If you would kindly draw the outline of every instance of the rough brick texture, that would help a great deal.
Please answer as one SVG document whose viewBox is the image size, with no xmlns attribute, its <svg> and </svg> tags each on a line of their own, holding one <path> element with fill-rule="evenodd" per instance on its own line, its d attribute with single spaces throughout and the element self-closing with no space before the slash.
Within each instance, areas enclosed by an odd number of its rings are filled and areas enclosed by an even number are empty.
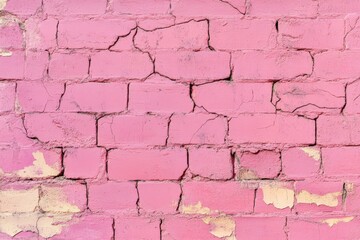
<svg viewBox="0 0 360 240">
<path fill-rule="evenodd" d="M 360 240 L 360 0 L 0 0 L 0 240 L 41 240 L 311 240 Z"/>
</svg>

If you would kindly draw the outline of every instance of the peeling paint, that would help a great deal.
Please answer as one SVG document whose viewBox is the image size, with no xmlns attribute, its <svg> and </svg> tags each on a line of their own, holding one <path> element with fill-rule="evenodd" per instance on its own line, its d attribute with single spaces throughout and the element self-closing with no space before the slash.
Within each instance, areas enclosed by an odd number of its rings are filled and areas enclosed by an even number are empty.
<svg viewBox="0 0 360 240">
<path fill-rule="evenodd" d="M 39 192 L 38 188 L 34 188 L 23 190 L 10 189 L 6 190 L 1 190 L 0 193 L 0 212 L 30 212 L 34 211 L 38 204 L 37 205 L 39 198 Z"/>
<path fill-rule="evenodd" d="M 52 237 L 61 233 L 63 228 L 64 227 L 68 225 L 68 222 L 72 220 L 73 215 L 64 215 L 60 216 L 58 215 L 56 216 L 46 216 L 39 218 L 37 225 L 38 230 L 41 237 L 48 238 Z"/>
<path fill-rule="evenodd" d="M 206 207 L 202 206 L 202 204 L 199 200 L 199 202 L 193 205 L 182 205 L 181 208 L 181 213 L 186 214 L 203 214 L 201 215 L 210 214 L 212 212 L 211 209 Z"/>
<path fill-rule="evenodd" d="M 302 150 L 310 157 L 317 161 L 319 161 L 321 158 L 320 151 L 317 149 L 310 147 L 304 147 L 300 149 Z"/>
<path fill-rule="evenodd" d="M 44 196 L 41 198 L 40 203 L 41 208 L 45 209 L 46 211 L 55 212 L 67 212 L 71 213 L 80 212 L 80 211 L 79 207 L 73 204 L 69 203 L 67 198 L 65 194 L 58 188 L 49 187 L 44 190 Z"/>
<path fill-rule="evenodd" d="M 341 222 L 346 223 L 347 223 L 353 220 L 355 218 L 353 217 L 345 217 L 341 218 L 331 218 L 323 220 L 322 223 L 324 223 L 328 224 L 329 227 L 331 227 Z"/>
<path fill-rule="evenodd" d="M 321 195 L 313 194 L 303 190 L 296 196 L 297 202 L 298 203 L 312 204 L 316 204 L 318 206 L 323 205 L 331 207 L 335 207 L 339 205 L 338 197 L 343 193 L 339 192 L 328 193 L 324 195 Z"/>
<path fill-rule="evenodd" d="M 1 214 L 0 217 L 0 232 L 8 235 L 12 237 L 21 232 L 27 231 L 36 232 L 37 232 L 36 223 L 38 219 L 38 213 L 18 214 L 8 213 L 10 214 Z"/>
<path fill-rule="evenodd" d="M 12 56 L 12 52 L 7 50 L 4 50 L 0 49 L 0 56 L 4 57 L 8 57 Z"/>
<path fill-rule="evenodd" d="M 213 217 L 206 217 L 202 219 L 205 224 L 211 225 L 212 229 L 211 229 L 210 233 L 216 237 L 226 240 L 236 240 L 235 231 L 236 226 L 235 222 L 230 216 L 224 215 L 219 215 L 221 216 Z"/>
<path fill-rule="evenodd" d="M 272 204 L 275 208 L 281 209 L 288 208 L 286 207 L 292 208 L 294 204 L 294 190 L 274 185 L 275 186 L 267 185 L 266 186 L 262 186 L 261 188 L 263 192 L 263 201 L 268 205 Z"/>
<path fill-rule="evenodd" d="M 239 179 L 248 179 L 246 180 L 258 179 L 258 178 L 257 174 L 253 171 L 248 169 L 240 169 L 239 174 Z"/>
<path fill-rule="evenodd" d="M 0 0 L 0 10 L 3 10 L 5 7 L 7 3 L 7 0 Z"/>
</svg>

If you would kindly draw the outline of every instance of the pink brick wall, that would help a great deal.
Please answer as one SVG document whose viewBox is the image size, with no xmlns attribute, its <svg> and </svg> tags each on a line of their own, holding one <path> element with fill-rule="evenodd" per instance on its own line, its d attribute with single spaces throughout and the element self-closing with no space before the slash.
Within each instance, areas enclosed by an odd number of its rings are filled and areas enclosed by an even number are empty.
<svg viewBox="0 0 360 240">
<path fill-rule="evenodd" d="M 0 239 L 42 240 L 46 239 L 61 240 L 277 240 L 360 240 L 360 22 L 360 0 L 42 0 L 0 0 Z"/>
</svg>

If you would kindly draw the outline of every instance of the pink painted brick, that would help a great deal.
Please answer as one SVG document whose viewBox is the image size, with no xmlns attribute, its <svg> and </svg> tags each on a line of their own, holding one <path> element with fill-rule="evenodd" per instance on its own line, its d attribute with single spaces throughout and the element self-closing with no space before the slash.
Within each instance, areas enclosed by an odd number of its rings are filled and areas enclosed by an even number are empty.
<svg viewBox="0 0 360 240">
<path fill-rule="evenodd" d="M 153 31 L 148 32 L 143 30 L 139 30 L 135 36 L 134 40 L 134 44 L 139 48 L 145 51 L 148 50 L 153 50 L 170 49 L 177 50 L 181 49 L 198 50 L 206 49 L 208 46 L 208 25 L 206 21 L 189 21 L 191 22 L 184 23 L 167 28 L 158 29 Z"/>
<path fill-rule="evenodd" d="M 53 15 L 69 15 L 92 14 L 104 14 L 106 9 L 106 4 L 107 4 L 106 0 L 83 0 L 79 1 L 65 0 L 57 1 L 59 0 L 48 0 L 44 2 L 44 12 Z"/>
<path fill-rule="evenodd" d="M 180 197 L 181 191 L 179 183 L 167 182 L 139 182 L 138 185 L 139 196 L 140 202 L 140 208 L 146 212 L 167 213 L 175 213 L 177 208 Z"/>
<path fill-rule="evenodd" d="M 320 0 L 319 3 L 319 13 L 322 15 L 330 15 L 341 14 L 358 13 L 360 10 L 360 1 L 358 0 L 343 0 L 339 1 L 335 0 Z"/>
<path fill-rule="evenodd" d="M 210 45 L 217 50 L 231 50 L 254 49 L 265 49 L 274 48 L 276 44 L 276 36 L 275 21 L 271 20 L 261 20 L 233 19 L 228 19 L 224 20 L 222 19 L 220 20 L 215 20 L 210 22 Z"/>
<path fill-rule="evenodd" d="M 304 19 L 283 19 L 279 21 L 280 43 L 285 47 L 291 48 L 312 49 L 339 49 L 343 48 L 344 20 L 342 19 L 318 19 L 314 20 Z"/>
<path fill-rule="evenodd" d="M 275 0 L 270 2 L 266 1 L 258 0 L 253 0 L 248 10 L 248 14 L 254 16 L 285 16 L 308 17 L 315 17 L 317 13 L 317 2 L 312 0 L 294 0 L 290 1 L 284 0 Z"/>
<path fill-rule="evenodd" d="M 54 145 L 67 146 L 84 146 L 95 145 L 96 139 L 96 135 L 95 120 L 94 116 L 84 114 L 66 113 L 61 114 L 57 113 L 41 114 L 43 113 L 36 113 L 32 114 L 26 114 L 24 124 L 27 129 L 28 136 L 38 138 L 42 142 L 46 142 Z"/>
<path fill-rule="evenodd" d="M 322 148 L 322 156 L 323 162 L 324 174 L 328 176 L 356 176 L 360 175 L 360 164 L 357 160 L 360 156 L 360 147 L 335 147 L 333 148 Z"/>
<path fill-rule="evenodd" d="M 357 181 L 353 182 L 350 182 L 346 183 L 346 194 L 345 205 L 345 209 L 347 212 L 356 213 L 360 212 L 360 183 Z"/>
<path fill-rule="evenodd" d="M 126 51 L 135 51 L 137 50 L 134 45 L 133 40 L 134 42 L 134 37 L 137 32 L 137 29 L 132 29 L 129 34 L 125 36 L 122 36 L 117 39 L 116 43 L 109 48 L 109 50 L 114 51 L 119 51 L 117 52 Z"/>
<path fill-rule="evenodd" d="M 15 88 L 16 84 L 11 82 L 0 82 L 0 113 L 5 112 L 9 112 L 14 110 L 15 102 Z"/>
<path fill-rule="evenodd" d="M 76 112 L 80 111 L 87 112 L 120 112 L 126 110 L 127 100 L 127 85 L 119 83 L 84 83 L 82 84 L 71 84 L 66 86 L 66 90 L 63 96 L 60 109 L 66 112 Z"/>
<path fill-rule="evenodd" d="M 12 13 L 12 14 L 19 15 L 31 15 L 36 13 L 36 11 L 40 9 L 42 4 L 42 0 L 7 0 L 6 3 L 5 7 L 4 11 L 5 10 Z"/>
<path fill-rule="evenodd" d="M 177 112 L 184 113 L 191 112 L 193 108 L 193 103 L 190 97 L 190 90 L 189 86 L 178 83 L 175 83 L 165 78 L 157 76 L 152 79 L 141 83 L 131 83 L 129 87 L 129 110 L 133 112 L 138 112 L 142 113 L 146 112 L 165 113 L 170 113 Z"/>
<path fill-rule="evenodd" d="M 64 173 L 65 177 L 70 178 L 80 178 L 84 179 L 89 178 L 96 178 L 101 177 L 105 170 L 106 153 L 105 149 L 99 148 L 70 148 L 66 150 L 64 157 Z"/>
<path fill-rule="evenodd" d="M 296 144 L 313 144 L 315 141 L 315 122 L 311 120 L 302 117 L 270 114 L 257 114 L 253 115 L 240 115 L 236 118 L 232 118 L 229 123 L 229 138 L 231 142 L 238 143 L 273 143 Z"/>
<path fill-rule="evenodd" d="M 91 211 L 96 211 L 94 212 L 103 211 L 116 211 L 135 212 L 136 210 L 137 193 L 135 183 L 131 182 L 113 182 L 109 181 L 105 183 L 99 184 L 94 183 L 89 185 L 89 201 L 88 205 Z"/>
<path fill-rule="evenodd" d="M 83 79 L 88 76 L 89 62 L 89 58 L 85 55 L 76 53 L 74 54 L 57 53 L 52 55 L 50 60 L 49 67 L 49 75 L 52 79 L 57 80 L 62 80 Z"/>
<path fill-rule="evenodd" d="M 128 34 L 131 29 L 135 27 L 135 22 L 127 20 L 120 19 L 106 20 L 97 19 L 91 20 L 84 20 L 80 19 L 78 20 L 66 20 L 60 21 L 59 26 L 58 39 L 59 47 L 64 48 L 87 48 L 106 49 L 113 44 L 114 44 L 118 36 L 122 36 Z M 122 64 L 117 64 L 120 66 Z"/>
<path fill-rule="evenodd" d="M 44 20 L 29 18 L 25 23 L 25 28 L 28 30 L 25 33 L 26 47 L 29 49 L 41 49 L 43 50 L 56 48 L 57 44 L 57 39 L 56 37 L 58 21 L 52 18 L 48 18 Z"/>
<path fill-rule="evenodd" d="M 360 140 L 360 124 L 358 120 L 358 115 L 345 116 L 339 115 L 341 116 L 320 116 L 317 120 L 317 137 L 318 143 L 324 145 L 331 144 L 348 145 L 352 145 L 357 144 Z"/>
<path fill-rule="evenodd" d="M 186 115 L 180 114 L 176 114 L 172 116 L 169 128 L 169 142 L 173 144 L 223 144 L 227 129 L 227 123 L 225 117 L 217 116 L 212 114 L 198 113 L 191 113 Z"/>
<path fill-rule="evenodd" d="M 120 218 L 116 218 L 115 223 L 115 240 L 119 240 L 146 239 L 161 239 L 160 234 L 161 234 L 160 225 L 160 221 L 159 219 L 140 217 L 122 217 Z"/>
<path fill-rule="evenodd" d="M 4 115 L 0 116 L 0 146 L 9 146 L 13 147 L 13 148 L 18 146 L 21 147 L 25 146 L 28 147 L 34 144 L 33 140 L 28 138 L 26 135 L 26 132 L 24 128 L 23 122 L 21 117 L 10 114 L 11 115 Z"/>
<path fill-rule="evenodd" d="M 213 83 L 205 84 L 193 87 L 192 97 L 198 107 L 204 107 L 207 111 L 225 115 L 236 116 L 240 113 L 247 113 L 258 112 L 271 113 L 275 111 L 274 106 L 270 103 L 272 87 L 271 83 L 263 83 L 259 84 L 247 83 L 219 82 L 215 82 Z"/>
<path fill-rule="evenodd" d="M 138 21 L 138 25 L 141 29 L 149 31 L 153 31 L 158 29 L 161 28 L 167 28 L 175 24 L 176 22 L 173 16 L 169 15 L 167 16 L 158 16 L 155 18 L 151 18 L 139 19 Z"/>
<path fill-rule="evenodd" d="M 250 212 L 253 210 L 254 194 L 254 189 L 247 186 L 238 182 L 187 182 L 183 184 L 183 189 L 182 206 L 195 205 L 200 202 L 202 207 L 210 208 L 213 212 L 217 210 L 221 212 L 228 213 Z"/>
<path fill-rule="evenodd" d="M 14 79 L 21 79 L 25 76 L 24 75 L 25 57 L 24 52 L 14 51 L 13 53 L 12 51 L 10 56 L 4 56 L 0 55 L 0 79 L 7 79 L 5 80 Z"/>
<path fill-rule="evenodd" d="M 104 146 L 134 146 L 141 147 L 153 145 L 162 145 L 166 144 L 168 119 L 164 117 L 160 116 L 148 115 L 137 116 L 133 115 L 117 115 L 113 116 L 108 116 L 101 118 L 98 122 L 98 141 L 99 145 Z"/>
<path fill-rule="evenodd" d="M 360 81 L 355 81 L 357 82 L 352 83 L 347 86 L 346 97 L 347 100 L 346 105 L 344 109 L 344 112 L 347 114 L 355 114 L 360 113 L 360 97 L 359 99 L 360 91 Z"/>
<path fill-rule="evenodd" d="M 169 12 L 170 8 L 170 0 L 151 0 L 146 2 L 146 4 L 141 0 L 114 0 L 112 4 L 113 4 L 113 9 L 115 13 L 127 14 L 134 15 L 155 15 L 166 14 Z"/>
<path fill-rule="evenodd" d="M 287 237 L 284 229 L 286 224 L 286 219 L 283 217 L 242 217 L 238 218 L 235 218 L 236 228 L 236 235 L 237 239 L 256 240 L 270 239 L 285 240 L 287 239 Z"/>
<path fill-rule="evenodd" d="M 30 112 L 53 112 L 59 107 L 59 103 L 61 96 L 64 91 L 64 85 L 56 83 L 32 82 L 18 82 L 17 84 L 16 109 L 17 112 L 27 113 Z"/>
<path fill-rule="evenodd" d="M 261 151 L 255 154 L 248 152 L 238 154 L 237 163 L 237 169 L 236 169 L 239 179 L 247 179 L 249 178 L 246 174 L 249 172 L 254 176 L 250 178 L 260 178 L 260 179 L 265 178 L 271 179 L 275 178 L 279 175 L 281 168 L 280 154 L 272 151 Z"/>
<path fill-rule="evenodd" d="M 234 69 L 233 74 L 233 78 L 236 80 L 251 79 L 249 80 L 258 79 L 286 79 L 293 78 L 304 75 L 310 75 L 312 72 L 312 58 L 308 52 L 300 51 L 285 51 L 282 50 L 278 51 L 250 51 L 238 53 L 234 53 L 232 56 L 232 64 Z"/>
<path fill-rule="evenodd" d="M 329 51 L 321 53 L 315 55 L 314 75 L 316 77 L 326 79 L 336 79 L 357 78 L 360 76 L 360 69 L 356 67 L 353 63 L 355 61 L 360 57 L 360 52 L 354 51 Z"/>
<path fill-rule="evenodd" d="M 360 38 L 360 24 L 359 26 L 358 21 L 359 15 L 356 13 L 352 14 L 350 14 L 346 15 L 345 20 L 345 33 L 344 42 L 346 49 L 354 49 L 359 50 L 360 48 L 359 40 Z"/>
<path fill-rule="evenodd" d="M 171 8 L 172 12 L 177 18 L 182 17 L 204 17 L 208 18 L 225 17 L 230 17 L 240 15 L 241 17 L 241 12 L 233 7 L 229 4 L 225 2 L 214 0 L 198 0 L 195 2 L 191 0 L 172 0 Z M 239 4 L 240 4 L 245 2 L 241 0 Z"/>
<path fill-rule="evenodd" d="M 233 165 L 230 150 L 228 149 L 223 149 L 201 148 L 194 148 L 189 150 L 189 169 L 192 174 L 211 179 L 230 179 L 233 175 Z"/>
<path fill-rule="evenodd" d="M 177 149 L 173 149 L 157 150 L 158 149 L 144 150 L 121 150 L 119 149 L 110 151 L 108 155 L 108 175 L 110 179 L 119 180 L 175 180 L 181 177 L 187 167 L 187 160 L 186 151 L 183 149 Z"/>
<path fill-rule="evenodd" d="M 1 24 L 0 27 L 0 48 L 3 49 L 11 48 L 14 49 L 22 49 L 23 47 L 23 34 L 22 29 L 21 29 L 19 24 L 15 22 L 10 22 L 12 23 L 5 24 Z"/>
<path fill-rule="evenodd" d="M 296 179 L 303 178 L 315 177 L 319 173 L 321 162 L 320 149 L 316 147 L 309 147 L 305 148 L 293 148 L 287 149 L 282 151 L 281 155 L 282 165 L 282 173 L 288 178 L 292 178 Z M 313 155 L 314 153 L 319 155 Z"/>
<path fill-rule="evenodd" d="M 339 113 L 344 105 L 345 103 L 345 86 L 340 83 L 327 83 L 323 82 L 307 83 L 297 83 L 285 82 L 283 83 L 279 83 L 275 85 L 274 91 L 276 99 L 274 97 L 273 100 L 274 104 L 276 104 L 277 109 L 288 112 L 294 112 L 306 114 L 335 113 Z"/>
<path fill-rule="evenodd" d="M 86 190 L 86 186 L 82 184 L 70 182 L 66 182 L 62 183 L 45 184 L 41 185 L 41 193 L 40 197 L 39 206 L 44 212 L 59 213 L 63 213 L 67 212 L 72 213 L 84 211 L 86 208 L 87 201 Z"/>
<path fill-rule="evenodd" d="M 177 79 L 183 81 L 199 80 L 208 81 L 228 78 L 230 74 L 230 68 L 229 64 L 230 60 L 230 54 L 223 52 L 204 51 L 196 52 L 172 52 L 166 51 L 157 53 L 155 57 L 155 68 L 157 72 L 168 77 L 172 79 Z"/>
<path fill-rule="evenodd" d="M 26 79 L 36 80 L 43 79 L 44 76 L 46 76 L 46 72 L 48 67 L 49 57 L 49 56 L 48 52 L 44 51 L 32 52 L 34 51 L 27 51 L 26 54 L 26 59 L 24 73 Z"/>
<path fill-rule="evenodd" d="M 108 52 L 99 52 L 92 56 L 91 61 L 91 67 L 90 71 L 92 78 L 99 78 L 110 79 L 115 78 L 138 79 L 142 79 L 150 75 L 153 71 L 153 64 L 148 54 L 140 52 L 123 52 L 119 53 L 115 52 Z"/>
</svg>

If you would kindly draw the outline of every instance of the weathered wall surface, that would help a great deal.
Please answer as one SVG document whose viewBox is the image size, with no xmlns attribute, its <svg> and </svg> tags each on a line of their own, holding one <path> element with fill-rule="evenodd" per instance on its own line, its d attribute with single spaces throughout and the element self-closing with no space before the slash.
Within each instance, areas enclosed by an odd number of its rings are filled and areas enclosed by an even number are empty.
<svg viewBox="0 0 360 240">
<path fill-rule="evenodd" d="M 267 240 L 302 240 L 306 239 L 347 240 L 360 239 L 360 75 L 360 0 L 49 0 L 0 0 L 0 239 L 117 240 L 159 239 L 166 240 Z"/>
</svg>

